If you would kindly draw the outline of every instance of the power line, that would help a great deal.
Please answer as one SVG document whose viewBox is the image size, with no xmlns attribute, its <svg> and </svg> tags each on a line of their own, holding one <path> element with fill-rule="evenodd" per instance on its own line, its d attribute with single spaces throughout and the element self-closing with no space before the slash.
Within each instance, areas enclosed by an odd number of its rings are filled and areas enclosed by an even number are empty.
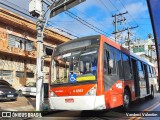
<svg viewBox="0 0 160 120">
<path fill-rule="evenodd" d="M 61 28 L 56 28 L 58 29 L 61 31 L 66 32 L 68 34 L 78 38 L 78 36 L 72 34 L 65 31 L 66 30 L 76 34 L 78 35 L 78 34 L 74 32 L 63 27 L 65 30 L 60 29 Z M 54 24 L 57 26 L 60 26 L 51 21 L 48 21 L 48 25 L 50 25 L 50 26 L 55 28 L 55 26 L 51 25 Z M 49 24 L 50 22 L 51 24 Z M 61 25 L 60 27 L 62 27 Z"/>
<path fill-rule="evenodd" d="M 113 7 L 115 7 L 116 10 L 119 11 L 117 7 L 110 1 L 112 0 L 109 0 Z"/>
<path fill-rule="evenodd" d="M 92 18 L 87 14 L 75 8 L 74 7 L 75 10 L 81 13 L 90 19 L 95 22 L 98 22 L 96 20 Z M 104 25 L 100 23 L 99 24 L 104 28 L 105 25 Z"/>
<path fill-rule="evenodd" d="M 115 18 L 114 19 L 113 23 L 115 27 L 115 29 L 114 33 L 111 34 L 115 34 L 115 42 L 117 42 L 117 33 L 121 32 L 123 31 L 119 31 L 118 28 L 118 23 L 120 23 L 121 25 L 121 23 L 126 21 L 126 18 L 124 16 L 122 20 L 122 17 L 123 15 L 128 13 L 127 10 L 126 12 L 113 15 L 111 16 Z M 121 19 L 120 19 L 116 17 L 121 17 Z"/>
<path fill-rule="evenodd" d="M 0 4 L 1 4 L 16 11 L 23 14 L 24 15 L 25 15 L 36 20 L 37 19 L 33 17 L 19 10 L 17 10 L 17 9 L 12 7 L 8 5 L 3 3 L 4 2 L 0 2 Z"/>
<path fill-rule="evenodd" d="M 14 10 L 22 14 L 32 18 L 36 20 L 37 19 L 29 15 L 28 14 L 16 9 L 17 8 L 14 8 L 8 5 L 1 2 L 0 3 L 1 4 Z M 19 7 L 28 12 L 28 10 L 17 5 L 6 0 L 6 2 L 10 4 L 16 6 L 14 7 Z M 66 33 L 75 37 L 78 37 L 76 36 L 71 34 L 65 31 L 62 32 L 66 32 Z M 57 29 L 58 29 L 58 28 L 57 27 Z M 60 30 L 60 29 L 59 28 L 59 30 Z M 61 29 L 61 31 L 62 31 L 62 30 Z"/>
<path fill-rule="evenodd" d="M 103 33 L 105 33 L 106 35 L 111 35 L 107 33 L 104 31 L 98 28 L 98 27 L 95 27 L 95 26 L 82 19 L 83 19 L 68 11 L 64 13 L 68 14 L 71 17 L 77 20 L 82 23 L 83 25 L 86 25 L 88 27 L 97 32 L 101 34 Z M 101 32 L 99 32 L 100 30 Z M 102 33 L 101 33 L 102 32 Z"/>
<path fill-rule="evenodd" d="M 135 18 L 134 20 L 130 13 L 128 11 L 129 16 L 132 17 L 132 18 L 137 25 L 139 24 L 135 21 Z M 127 10 L 125 6 L 121 1 L 122 0 L 119 0 L 122 5 L 126 10 L 127 12 Z"/>
<path fill-rule="evenodd" d="M 111 15 L 112 15 L 112 13 L 105 3 L 101 0 L 99 0 L 104 7 L 108 10 Z"/>
<path fill-rule="evenodd" d="M 91 24 L 79 17 L 69 11 L 64 12 L 71 17 L 75 19 L 84 25 L 88 27 L 96 32 L 100 34 L 104 34 L 104 32 L 107 36 L 108 34 L 108 37 L 113 40 L 115 39 L 111 38 L 112 35 L 108 33 L 107 33 L 104 31 L 98 28 Z M 101 31 L 101 32 L 100 33 L 100 31 Z M 109 37 L 109 36 L 110 36 L 111 37 Z"/>
<path fill-rule="evenodd" d="M 64 12 L 71 17 L 75 19 L 84 25 L 95 31 L 95 32 L 97 32 L 97 33 L 102 34 L 100 32 L 94 29 L 94 28 L 88 25 L 88 23 L 85 22 L 82 19 L 79 19 L 79 17 L 77 17 L 77 16 L 75 17 L 75 16 L 72 15 L 72 14 L 70 14 L 69 12 Z M 76 17 L 77 17 L 77 18 Z"/>
<path fill-rule="evenodd" d="M 146 35 L 148 32 L 140 26 L 139 25 L 136 21 L 132 16 L 130 13 L 128 13 L 129 15 L 136 24 L 144 31 L 145 31 Z M 119 1 L 126 10 L 127 10 L 127 9 L 121 0 L 119 0 Z"/>
<path fill-rule="evenodd" d="M 20 8 L 28 12 L 28 10 L 24 8 L 13 3 L 8 1 L 9 0 L 2 0 L 10 4 L 15 6 L 16 7 Z"/>
</svg>

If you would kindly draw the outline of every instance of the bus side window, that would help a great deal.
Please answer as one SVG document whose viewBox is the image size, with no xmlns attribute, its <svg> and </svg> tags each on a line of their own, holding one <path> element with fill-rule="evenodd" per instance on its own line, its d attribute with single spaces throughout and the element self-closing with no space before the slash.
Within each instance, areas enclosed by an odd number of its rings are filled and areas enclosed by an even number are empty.
<svg viewBox="0 0 160 120">
<path fill-rule="evenodd" d="M 116 49 L 116 57 L 117 71 L 118 76 L 119 74 L 119 79 L 124 79 L 123 72 L 122 62 L 121 53 L 120 51 Z"/>
<path fill-rule="evenodd" d="M 149 79 L 151 76 L 151 74 L 149 65 L 147 65 L 148 75 Z"/>
<path fill-rule="evenodd" d="M 153 66 L 152 69 L 152 73 L 154 78 L 156 76 L 155 72 L 155 68 Z"/>
<path fill-rule="evenodd" d="M 111 47 L 109 47 L 109 52 L 107 49 L 105 53 L 106 58 L 105 59 L 105 64 L 104 62 L 106 69 L 105 67 L 106 70 L 104 71 L 108 72 L 106 73 L 111 75 L 116 74 L 116 67 L 115 54 L 115 49 Z"/>
<path fill-rule="evenodd" d="M 154 77 L 153 74 L 152 66 L 150 66 L 150 69 L 151 77 Z"/>
<path fill-rule="evenodd" d="M 142 63 L 139 61 L 137 61 L 138 71 L 140 79 L 140 80 L 144 80 L 144 73 Z"/>
<path fill-rule="evenodd" d="M 129 56 L 123 53 L 122 52 L 122 57 L 123 63 L 122 61 L 123 65 L 123 71 L 124 69 L 123 73 L 124 71 L 124 76 L 125 80 L 130 80 L 132 78 L 131 67 Z"/>
</svg>

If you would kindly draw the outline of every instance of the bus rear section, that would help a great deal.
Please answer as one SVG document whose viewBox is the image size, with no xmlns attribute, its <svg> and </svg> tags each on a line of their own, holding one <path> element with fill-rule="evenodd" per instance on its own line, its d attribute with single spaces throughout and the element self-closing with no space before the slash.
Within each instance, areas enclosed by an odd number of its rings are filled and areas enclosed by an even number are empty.
<svg viewBox="0 0 160 120">
<path fill-rule="evenodd" d="M 105 103 L 104 94 L 101 94 L 97 96 L 97 92 L 99 88 L 101 89 L 100 85 L 98 84 L 101 84 L 100 77 L 101 77 L 98 73 L 100 64 L 101 64 L 102 51 L 100 47 L 100 36 L 95 36 L 93 37 L 85 38 L 78 40 L 72 41 L 68 43 L 65 43 L 61 45 L 56 48 L 55 49 L 52 59 L 50 75 L 50 87 L 49 100 L 51 109 L 62 110 L 85 110 L 104 109 L 106 108 Z"/>
</svg>

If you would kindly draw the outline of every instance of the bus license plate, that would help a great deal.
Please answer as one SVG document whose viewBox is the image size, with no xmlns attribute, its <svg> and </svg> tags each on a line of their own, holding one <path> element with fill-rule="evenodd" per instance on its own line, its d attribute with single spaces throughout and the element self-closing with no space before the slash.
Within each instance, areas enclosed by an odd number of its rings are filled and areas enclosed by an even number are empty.
<svg viewBox="0 0 160 120">
<path fill-rule="evenodd" d="M 13 95 L 7 95 L 7 97 L 13 97 Z"/>
<path fill-rule="evenodd" d="M 74 103 L 74 99 L 72 98 L 66 98 L 65 101 L 65 103 Z"/>
</svg>

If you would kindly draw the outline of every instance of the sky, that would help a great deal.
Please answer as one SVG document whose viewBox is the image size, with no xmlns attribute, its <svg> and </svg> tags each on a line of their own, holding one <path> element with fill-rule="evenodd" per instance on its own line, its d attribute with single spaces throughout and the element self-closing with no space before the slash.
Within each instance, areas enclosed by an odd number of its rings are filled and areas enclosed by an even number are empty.
<svg viewBox="0 0 160 120">
<path fill-rule="evenodd" d="M 118 30 L 121 30 L 125 28 L 139 26 L 138 28 L 131 30 L 132 36 L 130 37 L 134 40 L 139 38 L 145 40 L 146 40 L 150 32 L 153 36 L 152 30 L 149 13 L 148 14 L 148 9 L 147 5 L 146 0 L 86 0 L 86 1 L 68 10 L 70 12 L 77 16 L 83 20 L 78 21 L 70 16 L 69 17 L 68 12 L 64 12 L 57 15 L 52 18 L 49 18 L 49 23 L 48 21 L 47 27 L 52 27 L 60 29 L 67 32 L 69 34 L 78 37 L 88 36 L 92 35 L 103 34 L 108 37 L 114 39 L 114 35 L 112 33 L 114 32 L 115 28 L 113 24 L 114 18 L 111 16 L 113 15 L 121 13 L 128 11 L 128 14 L 123 15 L 122 18 L 125 17 L 126 21 L 121 24 L 118 24 Z M 29 17 L 30 15 L 28 11 L 29 5 L 28 6 L 30 0 L 0 0 L 0 6 L 4 7 L 24 16 L 36 22 L 36 18 Z M 119 37 L 120 41 L 119 42 L 125 41 L 124 40 L 126 36 L 127 38 L 127 30 L 126 32 L 120 33 Z M 5 5 L 2 5 L 2 3 L 10 6 L 16 9 L 17 10 L 14 10 Z M 54 3 L 50 0 L 44 0 L 49 4 Z M 92 29 L 84 25 L 87 21 L 88 26 L 92 27 Z M 25 15 L 18 11 L 20 11 L 24 13 L 28 15 Z M 44 7 L 46 11 L 45 3 Z M 121 19 L 121 17 L 118 18 Z"/>
</svg>

